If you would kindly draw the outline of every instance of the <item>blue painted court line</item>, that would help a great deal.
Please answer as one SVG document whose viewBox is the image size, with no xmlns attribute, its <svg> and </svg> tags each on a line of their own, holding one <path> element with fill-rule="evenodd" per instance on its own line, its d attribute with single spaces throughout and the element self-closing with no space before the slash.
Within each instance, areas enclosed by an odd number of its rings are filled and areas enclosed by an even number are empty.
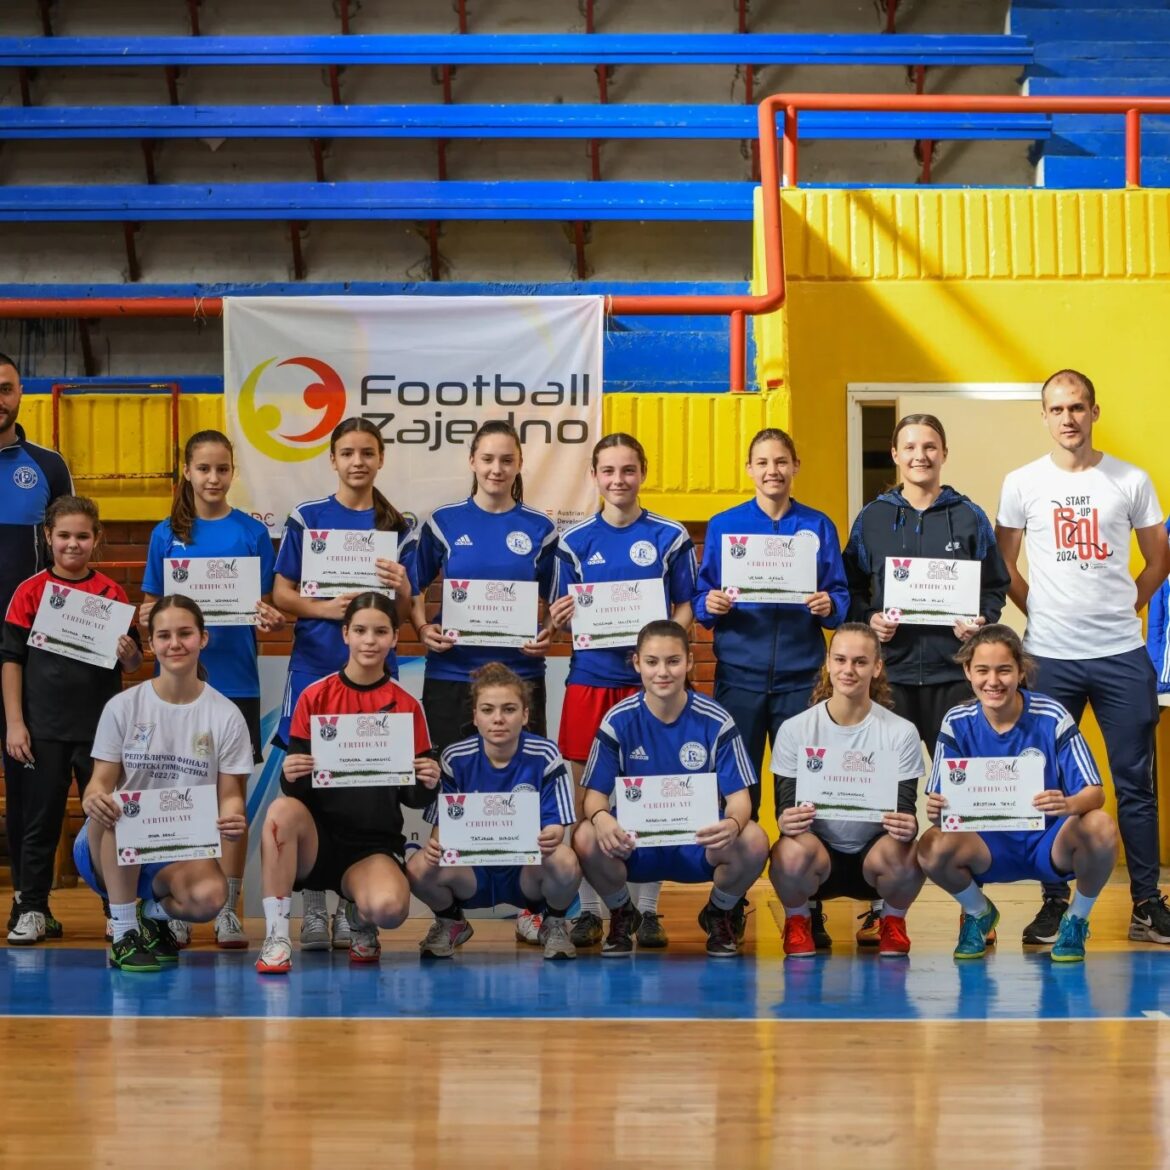
<svg viewBox="0 0 1170 1170">
<path fill-rule="evenodd" d="M 296 954 L 296 970 L 288 977 L 260 977 L 247 956 L 199 952 L 185 954 L 177 969 L 154 975 L 132 975 L 109 968 L 104 950 L 45 947 L 0 950 L 0 1016 L 203 1018 L 490 1018 L 513 1019 L 897 1021 L 1159 1019 L 1170 1012 L 1170 953 L 1163 951 L 1104 952 L 1082 965 L 1055 965 L 1044 954 L 1000 953 L 982 962 L 956 963 L 947 955 L 916 957 L 905 963 L 853 955 L 785 963 L 769 958 L 713 961 L 701 955 L 657 955 L 610 961 L 591 954 L 570 963 L 548 963 L 529 950 L 509 954 L 464 952 L 454 961 L 423 965 L 409 952 L 388 952 L 378 967 L 350 967 L 344 954 Z"/>
</svg>

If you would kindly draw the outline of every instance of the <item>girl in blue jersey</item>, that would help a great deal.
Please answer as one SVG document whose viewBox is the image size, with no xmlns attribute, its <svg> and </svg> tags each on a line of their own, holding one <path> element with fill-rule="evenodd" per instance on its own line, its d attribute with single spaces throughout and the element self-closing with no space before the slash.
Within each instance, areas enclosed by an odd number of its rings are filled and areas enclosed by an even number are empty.
<svg viewBox="0 0 1170 1170">
<path fill-rule="evenodd" d="M 1054 962 L 1083 961 L 1090 911 L 1116 863 L 1118 844 L 1117 824 L 1103 811 L 1104 793 L 1092 754 L 1070 714 L 1055 700 L 1026 690 L 1030 664 L 1014 630 L 999 624 L 983 627 L 964 644 L 957 656 L 974 690 L 976 700 L 950 709 L 942 723 L 928 789 L 927 813 L 934 826 L 920 839 L 919 863 L 929 878 L 953 895 L 963 909 L 955 959 L 981 958 L 985 953 L 987 937 L 999 921 L 999 912 L 982 890 L 986 883 L 1025 880 L 1063 883 L 1076 876 L 1076 889 L 1051 952 Z M 942 775 L 966 772 L 963 762 L 974 757 L 1044 758 L 1044 787 L 1031 804 L 1045 815 L 1045 829 L 1033 831 L 970 832 L 941 830 L 948 800 L 942 794 Z"/>
<path fill-rule="evenodd" d="M 748 448 L 747 471 L 756 488 L 754 499 L 715 515 L 708 524 L 694 605 L 696 620 L 713 630 L 716 661 L 714 699 L 730 712 L 744 739 L 753 767 L 762 767 L 765 739 L 774 745 L 781 724 L 806 708 L 825 659 L 824 630 L 837 628 L 848 612 L 849 597 L 838 535 L 828 516 L 791 498 L 792 482 L 800 466 L 793 440 L 785 431 L 770 427 L 755 434 Z M 723 587 L 722 572 L 723 555 L 730 538 L 758 534 L 784 536 L 804 534 L 816 539 L 816 589 L 799 604 L 743 603 Z M 753 789 L 752 818 L 758 814 L 759 787 Z"/>
<path fill-rule="evenodd" d="M 691 603 L 696 587 L 697 565 L 693 542 L 684 525 L 646 511 L 638 496 L 647 474 L 647 458 L 640 441 L 627 433 L 614 433 L 601 438 L 592 452 L 592 476 L 603 502 L 599 512 L 562 534 L 558 543 L 557 599 L 549 614 L 554 631 L 572 622 L 576 604 L 571 586 L 613 582 L 654 582 L 661 588 L 661 614 L 688 628 L 693 618 Z M 586 635 L 575 637 L 559 731 L 559 745 L 578 785 L 601 720 L 613 706 L 641 689 L 641 679 L 631 663 L 631 646 L 589 647 Z M 636 905 L 643 914 L 637 940 L 641 947 L 666 947 L 668 940 L 657 913 L 660 883 L 639 887 Z M 586 882 L 581 888 L 581 914 L 573 925 L 572 940 L 576 946 L 599 944 L 603 930 L 601 900 Z"/>
<path fill-rule="evenodd" d="M 538 937 L 547 960 L 576 958 L 565 915 L 581 880 L 580 866 L 566 839 L 566 827 L 576 822 L 572 786 L 567 768 L 555 744 L 524 729 L 529 715 L 528 684 L 507 667 L 493 662 L 477 671 L 472 684 L 473 716 L 477 734 L 447 747 L 441 756 L 442 790 L 426 817 L 436 826 L 425 847 L 416 852 L 407 867 L 413 894 L 435 911 L 435 921 L 420 945 L 422 956 L 449 958 L 473 933 L 463 911 L 505 904 L 523 907 L 542 918 Z M 453 865 L 441 868 L 444 796 L 479 792 L 539 794 L 541 864 L 510 867 Z"/>
<path fill-rule="evenodd" d="M 732 718 L 720 705 L 686 686 L 693 660 L 686 631 L 672 620 L 649 623 L 639 634 L 634 660 L 645 690 L 616 705 L 601 722 L 584 775 L 586 819 L 574 830 L 573 843 L 585 874 L 610 910 L 610 927 L 602 949 L 603 957 L 631 954 L 641 915 L 631 901 L 627 882 L 676 881 L 691 883 L 713 882 L 710 898 L 698 917 L 707 934 L 707 954 L 717 957 L 736 956 L 743 936 L 741 900 L 762 871 L 769 852 L 766 833 L 751 819 L 751 789 L 759 783 Z M 636 777 L 688 774 L 715 773 L 721 818 L 698 832 L 695 845 L 642 847 L 620 824 L 621 803 L 612 808 L 619 779 L 632 781 L 621 788 L 628 798 Z"/>
<path fill-rule="evenodd" d="M 256 626 L 211 626 L 201 660 L 213 688 L 236 704 L 247 722 L 255 763 L 262 761 L 260 691 L 256 629 L 267 632 L 284 627 L 284 616 L 270 604 L 274 572 L 274 550 L 266 526 L 227 502 L 235 471 L 233 445 L 219 430 L 203 430 L 192 435 L 185 444 L 182 479 L 168 519 L 160 522 L 151 534 L 146 560 L 139 620 L 145 624 L 156 601 L 174 588 L 173 569 L 167 562 L 174 558 L 258 558 L 262 599 L 257 605 Z M 239 839 L 224 842 L 222 864 L 229 885 L 229 899 L 215 920 L 216 943 L 223 948 L 245 948 L 248 942 L 237 913 L 247 851 L 247 832 Z M 189 925 L 175 921 L 170 928 L 181 946 L 189 941 Z"/>
<path fill-rule="evenodd" d="M 1161 705 L 1168 705 L 1166 696 L 1170 695 L 1170 584 L 1164 582 L 1149 602 L 1147 626 L 1147 647 L 1157 675 L 1157 687 Z M 1170 518 L 1166 522 L 1167 533 L 1170 538 Z"/>
<path fill-rule="evenodd" d="M 289 730 L 298 699 L 308 685 L 344 667 L 349 656 L 341 631 L 348 603 L 360 594 L 355 590 L 327 600 L 301 596 L 304 532 L 335 529 L 396 531 L 399 536 L 398 561 L 379 558 L 375 562 L 379 584 L 395 591 L 397 613 L 402 621 L 409 616 L 411 588 L 407 566 L 413 551 L 409 523 L 375 486 L 375 479 L 384 462 L 384 441 L 376 425 L 363 417 L 350 417 L 339 423 L 330 436 L 330 461 L 339 479 L 336 492 L 325 498 L 300 504 L 290 513 L 276 560 L 274 598 L 281 610 L 297 618 L 281 720 L 272 742 L 287 751 Z M 308 949 L 348 949 L 351 939 L 343 900 L 334 918 L 331 942 L 324 891 L 305 890 L 301 945 Z M 392 648 L 387 659 L 387 673 L 397 678 L 397 659 Z"/>
</svg>

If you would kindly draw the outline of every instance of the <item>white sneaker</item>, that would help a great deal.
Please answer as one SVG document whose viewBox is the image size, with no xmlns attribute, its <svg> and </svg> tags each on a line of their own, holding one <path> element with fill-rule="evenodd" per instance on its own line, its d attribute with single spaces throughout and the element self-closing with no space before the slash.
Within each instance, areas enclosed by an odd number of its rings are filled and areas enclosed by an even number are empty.
<svg viewBox="0 0 1170 1170">
<path fill-rule="evenodd" d="M 217 946 L 223 949 L 247 949 L 249 941 L 239 918 L 231 908 L 225 906 L 219 913 L 215 920 L 215 930 Z"/>
<path fill-rule="evenodd" d="M 544 949 L 543 958 L 547 960 L 574 959 L 578 956 L 570 937 L 570 927 L 563 915 L 544 919 L 541 927 L 539 940 Z"/>
<path fill-rule="evenodd" d="M 329 918 L 326 912 L 315 910 L 305 911 L 302 921 L 300 933 L 301 950 L 310 951 L 328 950 L 330 946 Z"/>
<path fill-rule="evenodd" d="M 255 964 L 257 972 L 267 974 L 287 974 L 292 968 L 292 945 L 289 939 L 270 934 L 263 941 L 260 954 Z"/>
<path fill-rule="evenodd" d="M 184 921 L 175 919 L 168 919 L 168 925 L 172 935 L 176 944 L 180 950 L 185 948 L 190 945 L 191 939 L 191 928 L 190 924 Z"/>
<path fill-rule="evenodd" d="M 472 936 L 473 930 L 469 922 L 462 918 L 458 919 L 437 915 L 423 940 L 419 944 L 421 954 L 436 958 L 449 958 L 453 956 L 457 948 Z"/>
<path fill-rule="evenodd" d="M 332 949 L 349 949 L 352 944 L 352 933 L 351 926 L 347 918 L 347 908 L 353 904 L 343 898 L 339 898 L 337 910 L 333 917 L 332 924 Z"/>
<path fill-rule="evenodd" d="M 535 914 L 528 910 L 522 910 L 516 920 L 515 934 L 517 940 L 531 945 L 541 945 L 539 935 L 543 920 L 541 915 Z"/>
<path fill-rule="evenodd" d="M 345 917 L 347 932 L 351 940 L 348 945 L 350 963 L 367 964 L 377 963 L 380 959 L 381 949 L 377 924 L 359 924 L 356 920 L 356 909 L 352 903 L 342 900 L 347 912 Z M 335 920 L 334 946 L 337 946 L 336 919 Z"/>
<path fill-rule="evenodd" d="M 9 943 L 16 946 L 31 945 L 43 940 L 45 936 L 45 915 L 38 911 L 28 910 L 21 912 L 15 925 L 8 933 L 7 938 Z"/>
</svg>

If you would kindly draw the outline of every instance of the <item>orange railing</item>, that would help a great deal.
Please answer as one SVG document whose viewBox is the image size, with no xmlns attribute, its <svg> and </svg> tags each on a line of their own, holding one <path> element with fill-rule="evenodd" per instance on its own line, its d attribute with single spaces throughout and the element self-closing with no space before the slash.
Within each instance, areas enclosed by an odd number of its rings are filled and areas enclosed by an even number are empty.
<svg viewBox="0 0 1170 1170">
<path fill-rule="evenodd" d="M 1083 114 L 1117 114 L 1125 117 L 1125 178 L 1127 187 L 1141 186 L 1141 116 L 1151 114 L 1170 115 L 1170 98 L 1086 97 L 1005 97 L 976 95 L 776 94 L 759 104 L 760 175 L 763 194 L 765 291 L 758 295 L 608 296 L 607 313 L 629 315 L 728 315 L 731 341 L 729 381 L 732 392 L 746 390 L 746 316 L 775 311 L 783 305 L 787 293 L 781 226 L 780 187 L 798 185 L 798 145 L 799 115 L 802 110 Z M 186 298 L 0 299 L 0 317 L 92 318 L 126 316 L 211 318 L 222 314 L 222 298 Z M 782 152 L 776 119 L 783 117 Z"/>
</svg>

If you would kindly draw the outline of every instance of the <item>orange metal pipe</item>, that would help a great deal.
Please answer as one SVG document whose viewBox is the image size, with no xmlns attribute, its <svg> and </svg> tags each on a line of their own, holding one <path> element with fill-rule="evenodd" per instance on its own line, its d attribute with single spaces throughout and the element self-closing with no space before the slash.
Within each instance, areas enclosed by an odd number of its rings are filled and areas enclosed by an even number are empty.
<svg viewBox="0 0 1170 1170">
<path fill-rule="evenodd" d="M 1126 187 L 1140 187 L 1142 167 L 1140 109 L 1128 109 L 1125 115 L 1126 177 Z"/>
</svg>

